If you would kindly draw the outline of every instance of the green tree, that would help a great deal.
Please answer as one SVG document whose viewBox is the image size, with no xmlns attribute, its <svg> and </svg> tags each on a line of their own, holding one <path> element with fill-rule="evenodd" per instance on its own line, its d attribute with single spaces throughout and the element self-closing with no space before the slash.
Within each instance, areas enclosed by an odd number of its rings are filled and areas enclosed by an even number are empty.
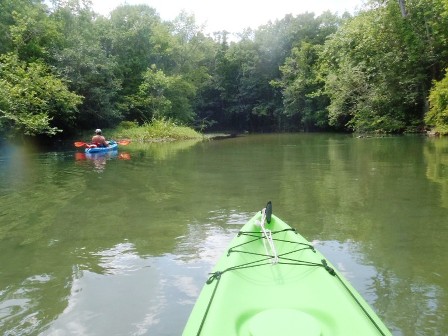
<svg viewBox="0 0 448 336">
<path fill-rule="evenodd" d="M 12 40 L 11 33 L 10 29 L 16 22 L 14 17 L 18 15 L 18 13 L 26 13 L 32 5 L 36 2 L 32 0 L 2 0 L 0 3 L 0 54 L 6 53 L 12 51 L 14 45 Z"/>
<path fill-rule="evenodd" d="M 136 93 L 140 84 L 142 83 L 144 72 L 153 64 L 157 64 L 158 68 L 165 69 L 170 65 L 171 61 L 170 54 L 172 51 L 172 37 L 167 26 L 162 24 L 160 18 L 154 9 L 145 5 L 129 6 L 131 5 L 124 5 L 117 8 L 111 12 L 109 33 L 107 36 L 111 54 L 115 57 L 118 63 L 119 73 L 123 86 L 122 96 L 132 95 Z"/>
<path fill-rule="evenodd" d="M 201 115 L 202 108 L 208 99 L 205 94 L 210 88 L 212 75 L 210 73 L 213 68 L 215 52 L 217 46 L 213 39 L 204 35 L 203 31 L 203 27 L 197 25 L 194 16 L 181 12 L 175 20 L 169 24 L 174 39 L 172 56 L 173 58 L 173 67 L 167 70 L 168 74 L 178 77 L 177 86 L 180 90 L 179 93 L 186 92 L 190 92 L 185 96 L 179 96 L 170 98 L 171 101 L 178 101 L 173 106 L 174 110 L 179 111 L 173 115 L 179 115 L 184 123 L 187 119 L 190 123 L 194 114 L 196 120 L 192 120 L 203 129 L 205 125 L 210 125 L 211 121 Z M 186 113 L 179 113 L 184 109 Z M 180 89 L 183 85 L 185 89 Z"/>
<path fill-rule="evenodd" d="M 170 25 L 162 23 L 160 18 L 154 9 L 145 5 L 124 5 L 112 10 L 110 20 L 110 28 L 107 35 L 104 39 L 105 44 L 110 45 L 110 52 L 117 62 L 118 77 L 123 85 L 118 98 L 118 109 L 126 120 L 141 120 L 142 114 L 138 105 L 132 105 L 139 94 L 140 86 L 144 80 L 144 75 L 149 67 L 154 64 L 166 74 L 171 74 L 176 67 L 176 40 L 172 33 Z"/>
<path fill-rule="evenodd" d="M 214 35 L 215 40 L 210 52 L 209 61 L 207 64 L 208 76 L 205 78 L 204 85 L 198 87 L 198 96 L 194 103 L 197 110 L 198 117 L 201 123 L 201 129 L 205 126 L 209 127 L 216 123 L 221 128 L 225 128 L 229 125 L 227 109 L 228 108 L 227 93 L 231 88 L 231 78 L 229 78 L 232 74 L 228 69 L 228 62 L 226 59 L 226 51 L 230 48 L 227 40 L 228 32 L 216 32 Z"/>
<path fill-rule="evenodd" d="M 340 29 L 326 44 L 323 57 L 326 68 L 326 92 L 332 101 L 329 107 L 330 124 L 337 127 L 346 127 L 359 131 L 398 131 L 403 129 L 405 125 L 400 103 L 393 102 L 397 97 L 397 92 L 391 91 L 387 84 L 389 74 L 384 71 L 404 60 L 399 37 L 395 36 L 388 36 L 386 28 L 387 23 L 379 10 L 372 10 L 360 14 Z M 388 46 L 387 38 L 393 44 Z"/>
<path fill-rule="evenodd" d="M 322 57 L 322 75 L 325 79 L 325 91 L 331 100 L 329 108 L 330 124 L 342 128 L 347 128 L 357 131 L 401 132 L 407 129 L 413 130 L 421 126 L 430 80 L 437 75 L 438 68 L 445 63 L 446 50 L 443 46 L 446 40 L 446 27 L 448 23 L 437 13 L 442 5 L 442 0 L 434 0 L 431 4 L 424 1 L 416 0 L 406 2 L 407 17 L 403 18 L 399 5 L 396 1 L 371 1 L 371 9 L 359 14 L 336 32 L 326 44 Z"/>
<path fill-rule="evenodd" d="M 318 69 L 317 65 L 319 58 L 320 45 L 314 45 L 308 42 L 302 42 L 301 46 L 293 48 L 291 56 L 287 58 L 284 65 L 280 68 L 282 72 L 282 79 L 278 81 L 273 81 L 271 85 L 282 87 L 283 97 L 284 113 L 290 121 L 290 128 L 293 130 L 301 129 L 307 131 L 321 129 L 326 129 L 328 126 L 328 117 L 326 109 L 328 105 L 328 98 L 324 95 L 319 95 L 323 85 L 319 79 L 317 71 Z"/>
<path fill-rule="evenodd" d="M 430 108 L 428 112 L 425 117 L 426 124 L 435 128 L 435 131 L 441 134 L 448 134 L 448 73 L 442 80 L 434 82 L 434 85 L 430 93 L 429 98 Z"/>
<path fill-rule="evenodd" d="M 19 60 L 17 55 L 11 53 L 0 56 L 0 129 L 5 133 L 32 135 L 46 134 L 53 135 L 70 126 L 74 121 L 77 113 L 76 106 L 81 103 L 81 97 L 70 92 L 64 82 L 53 75 L 45 64 L 39 61 L 28 63 Z"/>
<path fill-rule="evenodd" d="M 62 41 L 62 37 L 60 33 L 60 28 L 57 23 L 49 18 L 47 6 L 39 1 L 19 1 L 23 8 L 17 8 L 12 11 L 9 18 L 11 24 L 8 27 L 8 35 L 12 45 L 9 50 L 14 52 L 18 55 L 20 59 L 29 62 L 40 59 L 50 63 L 52 56 L 52 51 L 58 47 Z"/>
<path fill-rule="evenodd" d="M 184 80 L 181 75 L 167 76 L 162 70 L 158 70 L 154 64 L 143 74 L 143 81 L 136 94 L 129 97 L 129 104 L 132 108 L 133 115 L 139 115 L 139 121 L 144 122 L 153 119 L 160 119 L 165 118 L 177 120 L 184 123 L 191 122 L 193 118 L 193 112 L 191 107 L 190 100 L 195 92 L 195 87 L 189 82 Z"/>
<path fill-rule="evenodd" d="M 265 118 L 269 116 L 268 120 L 275 125 L 273 129 L 278 130 L 295 130 L 304 129 L 309 130 L 325 128 L 327 123 L 327 115 L 325 108 L 329 99 L 325 96 L 315 95 L 323 85 L 319 80 L 317 73 L 318 52 L 328 37 L 338 29 L 343 19 L 329 12 L 316 17 L 314 13 L 306 13 L 295 16 L 287 15 L 282 19 L 261 27 L 255 34 L 254 40 L 257 46 L 257 52 L 260 63 L 257 67 L 258 76 L 260 83 L 271 84 L 270 90 L 266 88 L 259 91 L 257 106 L 254 110 L 255 114 Z"/>
<path fill-rule="evenodd" d="M 56 7 L 51 16 L 54 21 L 58 22 L 61 32 L 64 36 L 64 47 L 54 51 L 55 65 L 59 73 L 69 81 L 69 86 L 71 90 L 84 97 L 77 120 L 76 126 L 82 129 L 113 126 L 123 118 L 117 107 L 118 96 L 121 89 L 121 81 L 118 77 L 118 65 L 114 56 L 110 54 L 109 46 L 104 38 L 110 26 L 107 20 L 101 17 L 97 18 L 90 8 L 83 5 L 76 1 L 72 1 L 60 7 Z"/>
</svg>

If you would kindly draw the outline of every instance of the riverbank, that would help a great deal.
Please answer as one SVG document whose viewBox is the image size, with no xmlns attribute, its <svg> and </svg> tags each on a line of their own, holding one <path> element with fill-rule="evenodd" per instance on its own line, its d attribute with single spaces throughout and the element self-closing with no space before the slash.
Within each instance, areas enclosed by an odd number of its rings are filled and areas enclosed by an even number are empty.
<svg viewBox="0 0 448 336">
<path fill-rule="evenodd" d="M 204 134 L 197 131 L 190 127 L 182 125 L 177 125 L 174 121 L 163 119 L 158 120 L 153 120 L 140 126 L 133 122 L 123 122 L 115 129 L 107 129 L 103 130 L 103 134 L 109 139 L 125 139 L 139 143 L 145 143 L 168 142 L 182 140 L 219 140 L 237 137 L 239 135 L 235 133 L 218 133 Z"/>
<path fill-rule="evenodd" d="M 204 135 L 187 126 L 179 125 L 171 120 L 165 119 L 155 120 L 155 119 L 150 122 L 140 125 L 134 122 L 121 122 L 118 127 L 114 129 L 103 129 L 103 134 L 108 139 L 126 139 L 135 142 L 143 143 L 154 142 L 164 142 L 180 140 L 203 139 Z"/>
</svg>

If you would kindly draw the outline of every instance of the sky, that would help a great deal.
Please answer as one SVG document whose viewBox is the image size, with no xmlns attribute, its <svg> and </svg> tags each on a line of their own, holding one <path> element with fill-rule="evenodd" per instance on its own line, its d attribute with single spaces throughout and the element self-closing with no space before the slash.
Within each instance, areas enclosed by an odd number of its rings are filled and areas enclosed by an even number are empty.
<svg viewBox="0 0 448 336">
<path fill-rule="evenodd" d="M 328 9 L 332 12 L 341 14 L 347 11 L 352 13 L 361 8 L 364 0 L 92 0 L 94 11 L 107 16 L 110 11 L 122 4 L 127 4 L 131 5 L 140 4 L 146 4 L 156 9 L 162 20 L 171 21 L 183 10 L 190 14 L 194 14 L 197 24 L 201 25 L 205 24 L 205 32 L 211 33 L 217 31 L 226 30 L 231 33 L 241 33 L 246 28 L 250 27 L 256 29 L 261 25 L 267 24 L 270 21 L 274 22 L 277 19 L 282 19 L 285 15 L 290 14 L 296 15 L 307 12 L 314 12 L 317 16 Z"/>
</svg>

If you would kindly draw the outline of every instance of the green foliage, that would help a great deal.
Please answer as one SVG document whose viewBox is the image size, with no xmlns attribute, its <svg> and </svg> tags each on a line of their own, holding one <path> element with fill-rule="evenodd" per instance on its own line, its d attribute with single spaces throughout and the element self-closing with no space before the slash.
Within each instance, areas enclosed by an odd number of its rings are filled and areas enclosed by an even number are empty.
<svg viewBox="0 0 448 336">
<path fill-rule="evenodd" d="M 113 126 L 123 118 L 116 105 L 119 91 L 121 90 L 121 81 L 117 74 L 117 64 L 114 57 L 108 53 L 107 49 L 103 47 L 101 37 L 104 31 L 108 29 L 108 24 L 102 20 L 95 20 L 94 13 L 87 8 L 76 6 L 71 2 L 55 9 L 52 15 L 52 19 L 60 23 L 65 42 L 64 47 L 53 52 L 55 59 L 54 64 L 57 68 L 59 73 L 67 79 L 71 90 L 84 97 L 82 104 L 79 108 L 81 112 L 75 125 L 82 128 L 106 127 Z"/>
<path fill-rule="evenodd" d="M 139 121 L 164 118 L 172 118 L 184 122 L 192 121 L 193 114 L 189 100 L 195 94 L 195 88 L 187 81 L 183 79 L 181 75 L 167 76 L 162 70 L 158 70 L 154 64 L 143 75 L 143 80 L 136 94 L 128 98 L 129 109 L 133 115 L 139 115 Z"/>
<path fill-rule="evenodd" d="M 354 17 L 345 14 L 341 17 L 328 12 L 316 17 L 313 13 L 286 16 L 282 19 L 242 33 L 239 41 L 229 42 L 229 32 L 216 32 L 213 38 L 205 35 L 193 16 L 182 12 L 172 22 L 163 22 L 154 8 L 144 5 L 122 5 L 112 11 L 110 17 L 102 17 L 93 12 L 89 0 L 55 0 L 48 2 L 37 0 L 2 0 L 0 4 L 0 53 L 2 60 L 0 99 L 2 129 L 31 134 L 53 134 L 59 130 L 72 131 L 76 129 L 113 128 L 123 121 L 132 120 L 142 124 L 155 118 L 196 125 L 210 130 L 269 131 L 322 130 L 333 129 L 366 132 L 401 132 L 422 127 L 424 121 L 442 128 L 442 110 L 435 101 L 440 98 L 440 83 L 435 86 L 430 96 L 431 110 L 424 120 L 431 83 L 442 78 L 448 65 L 448 3 L 444 0 L 406 0 L 407 16 L 403 17 L 397 0 L 372 0 Z"/>
<path fill-rule="evenodd" d="M 186 126 L 179 125 L 171 119 L 161 118 L 157 118 L 140 126 L 136 126 L 124 129 L 119 129 L 111 136 L 118 138 L 126 138 L 141 142 L 174 140 L 185 139 L 197 139 L 202 138 L 201 134 Z"/>
<path fill-rule="evenodd" d="M 356 131 L 379 132 L 402 132 L 409 126 L 421 123 L 428 81 L 434 73 L 427 70 L 444 61 L 439 57 L 435 57 L 432 48 L 428 48 L 428 35 L 421 29 L 421 25 L 432 24 L 439 20 L 431 5 L 419 1 L 407 2 L 407 10 L 413 14 L 404 20 L 396 2 L 389 1 L 377 7 L 359 14 L 336 32 L 327 42 L 321 58 L 321 75 L 325 81 L 325 93 L 330 97 L 329 114 L 331 124 L 339 128 L 349 128 Z M 428 62 L 430 58 L 437 63 Z"/>
<path fill-rule="evenodd" d="M 63 130 L 54 125 L 68 125 L 75 120 L 76 112 L 76 106 L 81 103 L 81 97 L 69 92 L 65 83 L 51 74 L 47 66 L 41 62 L 26 63 L 19 60 L 17 55 L 9 53 L 0 57 L 0 127 L 4 132 L 21 133 L 28 135 L 46 134 L 53 135 Z"/>
<path fill-rule="evenodd" d="M 282 88 L 283 97 L 284 113 L 288 118 L 295 122 L 295 125 L 291 125 L 291 129 L 302 129 L 307 130 L 320 129 L 324 129 L 328 127 L 328 117 L 325 109 L 328 103 L 328 99 L 322 95 L 316 95 L 322 88 L 323 84 L 319 81 L 316 64 L 321 46 L 312 44 L 307 42 L 302 42 L 301 46 L 293 48 L 291 56 L 287 58 L 284 65 L 279 68 L 282 72 L 282 77 L 281 81 L 273 81 L 272 85 Z"/>
<path fill-rule="evenodd" d="M 425 117 L 425 122 L 430 126 L 434 127 L 436 132 L 443 134 L 448 134 L 448 72 L 443 79 L 435 82 L 429 96 L 430 109 Z"/>
<path fill-rule="evenodd" d="M 108 29 L 103 41 L 111 46 L 109 52 L 116 58 L 118 69 L 123 86 L 123 98 L 136 93 L 142 81 L 144 73 L 151 64 L 156 64 L 162 69 L 171 62 L 170 57 L 173 42 L 173 38 L 170 34 L 168 27 L 163 25 L 159 17 L 153 8 L 143 5 L 132 6 L 128 5 L 124 5 L 117 8 L 111 12 Z"/>
<path fill-rule="evenodd" d="M 14 46 L 10 30 L 16 24 L 14 17 L 21 14 L 18 13 L 26 13 L 30 8 L 30 0 L 2 0 L 0 3 L 0 54 L 9 52 L 13 50 Z"/>
<path fill-rule="evenodd" d="M 121 121 L 117 127 L 119 129 L 128 129 L 136 127 L 139 127 L 138 122 L 134 121 Z"/>
<path fill-rule="evenodd" d="M 12 48 L 9 50 L 17 53 L 20 59 L 30 62 L 40 59 L 50 62 L 53 56 L 52 51 L 59 47 L 63 39 L 60 32 L 59 22 L 51 20 L 47 13 L 47 7 L 43 4 L 30 2 L 23 4 L 25 8 L 18 8 L 11 13 L 14 24 L 9 26 L 9 33 L 12 43 Z"/>
</svg>

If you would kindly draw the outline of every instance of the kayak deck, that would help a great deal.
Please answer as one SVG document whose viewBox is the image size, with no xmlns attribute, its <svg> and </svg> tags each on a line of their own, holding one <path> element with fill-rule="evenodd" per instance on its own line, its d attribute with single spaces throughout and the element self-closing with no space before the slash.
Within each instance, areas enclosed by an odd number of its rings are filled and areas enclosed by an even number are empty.
<svg viewBox="0 0 448 336">
<path fill-rule="evenodd" d="M 242 229 L 232 241 L 228 250 L 219 260 L 198 299 L 185 328 L 183 335 L 250 335 L 254 336 L 277 335 L 391 335 L 383 323 L 358 293 L 326 259 L 305 239 L 280 219 L 273 215 L 270 223 L 265 223 L 265 232 L 259 224 L 263 218 L 262 213 L 257 213 Z M 273 243 L 272 249 L 269 241 Z"/>
</svg>

